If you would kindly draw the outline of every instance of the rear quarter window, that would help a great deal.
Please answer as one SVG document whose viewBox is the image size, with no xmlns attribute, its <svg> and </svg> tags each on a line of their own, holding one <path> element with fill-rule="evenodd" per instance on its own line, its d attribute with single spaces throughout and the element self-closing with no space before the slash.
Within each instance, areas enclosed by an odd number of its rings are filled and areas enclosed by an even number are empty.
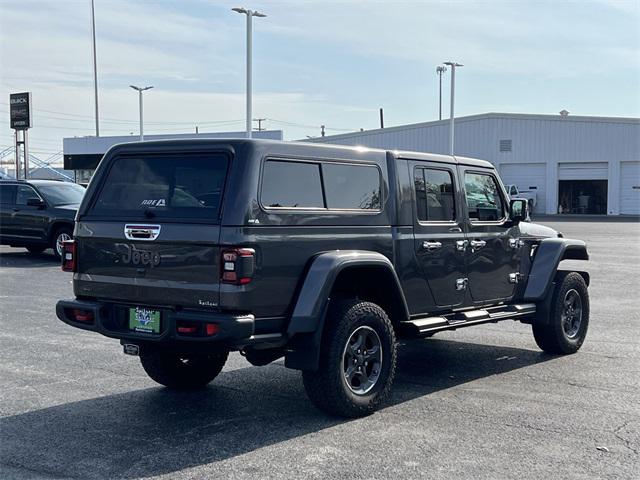
<svg viewBox="0 0 640 480">
<path fill-rule="evenodd" d="M 380 210 L 382 205 L 380 171 L 376 166 L 318 161 L 267 160 L 265 163 L 260 196 L 262 205 L 267 208 L 281 208 L 294 209 L 298 208 L 334 210 Z"/>
<path fill-rule="evenodd" d="M 127 216 L 166 219 L 200 219 L 214 222 L 218 220 L 223 191 L 228 169 L 229 160 L 227 156 L 220 154 L 187 155 L 136 157 L 119 157 L 114 159 L 89 212 L 99 216 Z"/>
<path fill-rule="evenodd" d="M 16 185 L 9 185 L 0 183 L 0 203 L 5 205 L 10 204 L 15 204 L 16 194 L 17 189 Z"/>
</svg>

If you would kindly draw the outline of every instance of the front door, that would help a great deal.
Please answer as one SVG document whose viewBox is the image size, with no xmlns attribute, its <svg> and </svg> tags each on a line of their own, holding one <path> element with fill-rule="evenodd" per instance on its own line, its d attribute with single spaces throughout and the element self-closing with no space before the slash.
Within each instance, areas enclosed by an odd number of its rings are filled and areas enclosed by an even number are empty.
<svg viewBox="0 0 640 480">
<path fill-rule="evenodd" d="M 508 203 L 503 189 L 493 172 L 460 167 L 460 173 L 465 192 L 466 208 L 468 213 L 467 232 L 468 237 L 467 258 L 467 267 L 469 291 L 474 303 L 488 303 L 508 299 L 513 296 L 516 282 L 520 279 L 518 274 L 520 245 L 517 236 L 518 229 L 510 226 L 508 219 Z"/>
<path fill-rule="evenodd" d="M 456 203 L 455 165 L 413 161 L 409 165 L 411 178 L 414 184 L 414 245 L 416 257 L 435 302 L 436 309 L 460 306 L 465 300 L 465 252 L 466 240 L 463 231 L 462 211 Z"/>
<path fill-rule="evenodd" d="M 22 240 L 31 241 L 46 241 L 48 216 L 46 210 L 37 206 L 31 206 L 27 204 L 29 199 L 37 199 L 42 200 L 42 198 L 30 185 L 18 185 L 17 192 L 16 203 L 13 214 L 13 226 L 16 233 Z"/>
</svg>

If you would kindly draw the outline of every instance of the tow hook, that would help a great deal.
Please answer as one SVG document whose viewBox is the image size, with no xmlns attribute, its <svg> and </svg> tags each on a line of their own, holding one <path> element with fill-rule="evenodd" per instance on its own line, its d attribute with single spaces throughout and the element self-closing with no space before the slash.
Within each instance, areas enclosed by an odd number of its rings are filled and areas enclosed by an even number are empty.
<svg viewBox="0 0 640 480">
<path fill-rule="evenodd" d="M 123 344 L 123 350 L 124 354 L 135 356 L 139 356 L 139 346 L 135 344 Z"/>
</svg>

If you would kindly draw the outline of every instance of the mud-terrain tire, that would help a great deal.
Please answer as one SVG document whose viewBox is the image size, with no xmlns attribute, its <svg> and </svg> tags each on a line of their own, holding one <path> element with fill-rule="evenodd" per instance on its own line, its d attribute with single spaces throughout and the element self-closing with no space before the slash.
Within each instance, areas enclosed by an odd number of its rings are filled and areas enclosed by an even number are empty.
<svg viewBox="0 0 640 480">
<path fill-rule="evenodd" d="M 395 375 L 397 358 L 397 345 L 394 330 L 390 320 L 385 311 L 375 303 L 353 300 L 342 300 L 331 305 L 326 318 L 322 338 L 319 367 L 318 371 L 303 371 L 303 383 L 308 396 L 312 403 L 321 410 L 332 415 L 354 418 L 371 414 L 386 400 L 389 395 Z"/>
<path fill-rule="evenodd" d="M 142 366 L 149 377 L 158 383 L 172 389 L 192 389 L 203 388 L 215 378 L 221 371 L 228 357 L 228 352 L 221 352 L 217 354 L 185 356 L 170 352 L 152 350 L 141 353 L 140 359 Z"/>
<path fill-rule="evenodd" d="M 559 272 L 556 277 L 556 283 L 551 303 L 549 317 L 547 323 L 534 323 L 532 327 L 535 340 L 537 344 L 543 351 L 553 354 L 571 354 L 577 352 L 583 344 L 588 330 L 589 318 L 589 297 L 586 282 L 580 274 L 575 272 Z"/>
</svg>

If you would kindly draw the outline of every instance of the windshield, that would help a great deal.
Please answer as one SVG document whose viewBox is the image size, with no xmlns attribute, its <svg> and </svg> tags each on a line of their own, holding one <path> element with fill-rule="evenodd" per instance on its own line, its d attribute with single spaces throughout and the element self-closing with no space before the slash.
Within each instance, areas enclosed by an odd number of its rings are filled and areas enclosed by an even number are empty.
<svg viewBox="0 0 640 480">
<path fill-rule="evenodd" d="M 228 158 L 220 154 L 194 154 L 179 156 L 120 157 L 114 160 L 92 208 L 94 214 L 108 216 L 154 217 L 172 219 L 192 218 L 213 221 L 218 219 L 222 192 L 227 174 Z"/>
<path fill-rule="evenodd" d="M 71 183 L 60 183 L 62 184 L 50 185 L 38 185 L 37 187 L 39 192 L 44 196 L 46 201 L 52 206 L 56 206 L 72 204 L 78 204 L 81 202 L 85 192 L 85 188 L 77 184 Z"/>
</svg>

